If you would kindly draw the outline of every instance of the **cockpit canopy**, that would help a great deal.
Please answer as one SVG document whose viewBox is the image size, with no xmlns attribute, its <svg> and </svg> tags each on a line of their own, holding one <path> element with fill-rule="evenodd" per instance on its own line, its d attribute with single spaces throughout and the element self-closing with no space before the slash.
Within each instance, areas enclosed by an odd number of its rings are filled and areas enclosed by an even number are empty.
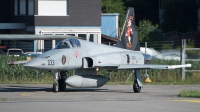
<svg viewBox="0 0 200 112">
<path fill-rule="evenodd" d="M 75 38 L 71 39 L 67 39 L 63 40 L 56 45 L 54 49 L 61 49 L 68 48 L 81 47 L 80 41 L 77 39 L 73 39 Z"/>
</svg>

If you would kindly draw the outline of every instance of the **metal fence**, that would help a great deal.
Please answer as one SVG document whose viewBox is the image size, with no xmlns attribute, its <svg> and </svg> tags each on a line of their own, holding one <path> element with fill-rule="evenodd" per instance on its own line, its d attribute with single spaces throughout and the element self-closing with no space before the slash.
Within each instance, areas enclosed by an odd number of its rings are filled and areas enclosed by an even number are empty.
<svg viewBox="0 0 200 112">
<path fill-rule="evenodd" d="M 168 49 L 173 50 L 177 50 L 175 51 L 179 53 L 176 53 L 176 56 L 179 56 L 180 60 L 179 60 L 181 65 L 189 63 L 192 63 L 192 67 L 190 68 L 181 68 L 181 70 L 180 74 L 182 79 L 185 79 L 186 75 L 187 72 L 192 73 L 196 72 L 200 72 L 199 68 L 200 58 L 200 48 L 190 48 L 188 47 L 193 47 L 195 46 L 193 42 L 198 40 L 194 40 L 192 41 L 193 45 L 191 46 L 189 42 L 188 41 L 188 46 L 185 44 L 187 43 L 186 39 L 181 39 L 183 40 L 169 41 L 164 41 L 150 42 L 146 43 L 148 44 L 148 48 L 154 48 L 152 49 L 158 51 L 163 52 L 161 51 L 165 52 L 166 51 L 165 48 Z M 141 43 L 141 47 L 145 47 L 145 43 Z M 195 45 L 197 46 L 199 46 L 200 45 Z M 162 50 L 162 51 L 159 50 L 163 49 Z M 199 42 L 195 42 L 197 43 Z M 195 62 L 197 63 L 194 63 Z"/>
<path fill-rule="evenodd" d="M 182 42 L 182 48 L 181 52 L 182 50 L 181 55 L 181 64 L 185 64 L 186 61 L 191 61 L 189 62 L 193 61 L 197 61 L 195 62 L 199 61 L 200 63 L 200 59 L 186 59 L 186 55 L 185 57 L 186 51 L 200 51 L 200 48 L 186 48 L 186 39 L 183 39 Z M 200 70 L 187 70 L 184 68 L 183 67 L 181 71 L 182 75 L 182 79 L 185 79 L 185 72 L 200 72 Z M 198 54 L 197 52 L 196 54 Z"/>
</svg>

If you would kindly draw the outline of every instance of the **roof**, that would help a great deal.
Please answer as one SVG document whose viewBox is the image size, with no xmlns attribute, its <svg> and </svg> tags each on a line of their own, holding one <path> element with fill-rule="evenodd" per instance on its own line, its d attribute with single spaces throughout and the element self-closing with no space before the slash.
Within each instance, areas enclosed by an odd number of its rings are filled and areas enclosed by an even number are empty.
<svg viewBox="0 0 200 112">
<path fill-rule="evenodd" d="M 102 34 L 101 33 L 101 37 L 112 41 L 116 42 L 120 39 L 115 38 Z"/>
<path fill-rule="evenodd" d="M 111 43 L 112 44 L 116 44 L 119 39 L 115 38 L 102 34 L 101 35 L 101 43 L 103 44 L 107 44 Z"/>
</svg>

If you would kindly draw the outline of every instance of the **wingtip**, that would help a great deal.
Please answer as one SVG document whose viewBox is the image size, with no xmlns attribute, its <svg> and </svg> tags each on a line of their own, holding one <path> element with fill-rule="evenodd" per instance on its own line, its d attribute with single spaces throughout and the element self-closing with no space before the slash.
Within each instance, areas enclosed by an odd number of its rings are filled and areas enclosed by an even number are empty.
<svg viewBox="0 0 200 112">
<path fill-rule="evenodd" d="M 193 65 L 189 64 L 186 64 L 187 67 L 191 67 Z"/>
</svg>

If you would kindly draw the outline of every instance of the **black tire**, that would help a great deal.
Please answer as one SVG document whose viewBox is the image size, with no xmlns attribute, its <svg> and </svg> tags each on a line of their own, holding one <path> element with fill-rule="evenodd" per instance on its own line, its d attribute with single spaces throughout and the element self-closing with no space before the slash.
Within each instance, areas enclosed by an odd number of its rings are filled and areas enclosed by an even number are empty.
<svg viewBox="0 0 200 112">
<path fill-rule="evenodd" d="M 133 91 L 136 93 L 140 93 L 141 89 L 141 88 L 136 81 L 135 83 L 134 81 L 133 87 Z"/>
<path fill-rule="evenodd" d="M 65 91 L 66 88 L 65 79 L 60 79 L 58 80 L 59 86 L 59 90 L 61 91 Z"/>
<path fill-rule="evenodd" d="M 54 93 L 58 92 L 58 88 L 59 89 L 57 84 L 53 84 L 53 92 L 56 92 Z"/>
<path fill-rule="evenodd" d="M 66 78 L 66 71 L 60 71 L 60 79 L 58 80 L 59 86 L 59 91 L 65 91 L 66 90 L 66 86 L 65 82 Z"/>
</svg>

